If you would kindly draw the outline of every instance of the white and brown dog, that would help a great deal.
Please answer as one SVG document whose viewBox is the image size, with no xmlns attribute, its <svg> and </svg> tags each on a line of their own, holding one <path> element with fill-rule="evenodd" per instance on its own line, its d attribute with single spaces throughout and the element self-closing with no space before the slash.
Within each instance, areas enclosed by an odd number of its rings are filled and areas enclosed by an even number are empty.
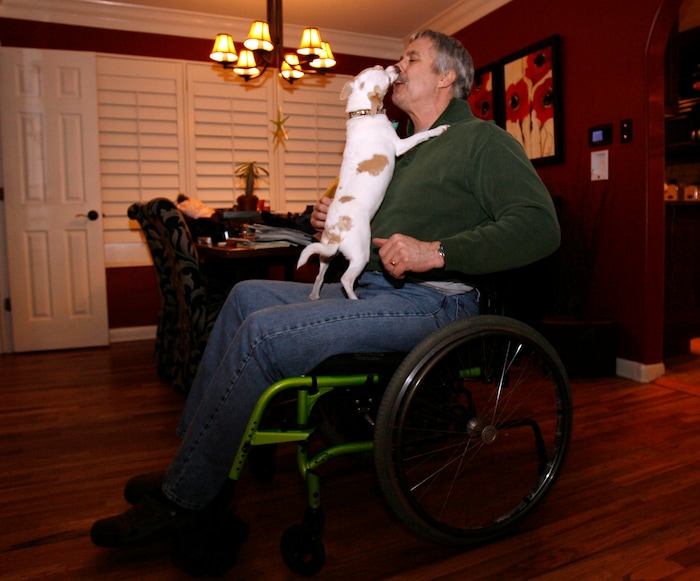
<svg viewBox="0 0 700 581">
<path fill-rule="evenodd" d="M 334 200 L 329 209 L 320 242 L 310 244 L 303 250 L 298 261 L 297 268 L 305 264 L 312 255 L 319 254 L 320 267 L 310 296 L 312 300 L 318 299 L 326 271 L 332 258 L 340 251 L 348 260 L 350 264 L 340 279 L 349 298 L 358 299 L 353 288 L 355 281 L 369 260 L 370 248 L 370 222 L 380 205 L 393 174 L 395 159 L 418 144 L 445 131 L 450 126 L 444 125 L 403 139 L 399 138 L 382 108 L 384 96 L 398 77 L 399 69 L 393 65 L 385 69 L 378 65 L 364 70 L 346 84 L 339 98 L 347 100 L 346 143 Z"/>
</svg>

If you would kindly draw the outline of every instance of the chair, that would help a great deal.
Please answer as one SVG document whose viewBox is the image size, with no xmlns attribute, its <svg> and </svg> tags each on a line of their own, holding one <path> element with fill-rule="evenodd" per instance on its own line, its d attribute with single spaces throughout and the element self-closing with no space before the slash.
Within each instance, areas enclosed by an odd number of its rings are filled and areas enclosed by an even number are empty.
<svg viewBox="0 0 700 581">
<path fill-rule="evenodd" d="M 213 297 L 208 293 L 199 265 L 198 256 L 193 239 L 183 216 L 172 201 L 161 197 L 145 203 L 133 203 L 128 210 L 128 216 L 138 222 L 146 238 L 158 280 L 161 301 L 158 316 L 155 350 L 159 378 L 172 385 L 174 389 L 187 395 L 194 377 L 212 327 L 222 304 L 221 297 Z"/>
</svg>

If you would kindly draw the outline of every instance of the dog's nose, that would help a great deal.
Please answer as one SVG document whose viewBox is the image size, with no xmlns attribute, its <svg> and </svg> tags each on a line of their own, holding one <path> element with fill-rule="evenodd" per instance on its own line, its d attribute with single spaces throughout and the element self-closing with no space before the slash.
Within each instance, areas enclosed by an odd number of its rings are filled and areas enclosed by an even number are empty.
<svg viewBox="0 0 700 581">
<path fill-rule="evenodd" d="M 397 77 L 398 78 L 401 71 L 399 67 L 394 65 L 393 65 L 386 67 L 386 71 L 391 79 L 392 83 L 396 81 Z"/>
</svg>

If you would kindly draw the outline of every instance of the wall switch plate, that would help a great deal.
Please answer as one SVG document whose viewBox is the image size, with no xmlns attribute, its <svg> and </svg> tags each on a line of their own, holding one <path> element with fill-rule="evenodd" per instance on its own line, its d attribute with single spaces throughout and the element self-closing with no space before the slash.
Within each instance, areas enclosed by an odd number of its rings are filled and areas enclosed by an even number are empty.
<svg viewBox="0 0 700 581">
<path fill-rule="evenodd" d="M 627 143 L 632 141 L 632 119 L 626 119 L 620 121 L 620 143 Z"/>
<path fill-rule="evenodd" d="M 608 180 L 608 150 L 604 150 L 598 151 L 591 152 L 591 181 Z"/>
</svg>

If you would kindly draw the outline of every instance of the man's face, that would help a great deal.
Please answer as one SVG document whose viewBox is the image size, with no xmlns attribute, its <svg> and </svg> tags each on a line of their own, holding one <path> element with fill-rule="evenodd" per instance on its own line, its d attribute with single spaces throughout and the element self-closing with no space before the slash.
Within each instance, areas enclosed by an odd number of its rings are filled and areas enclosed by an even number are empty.
<svg viewBox="0 0 700 581">
<path fill-rule="evenodd" d="M 408 45 L 397 65 L 402 70 L 393 88 L 392 100 L 398 107 L 408 113 L 425 100 L 432 100 L 437 89 L 439 77 L 433 70 L 434 52 L 432 41 L 424 37 L 415 40 Z"/>
</svg>

